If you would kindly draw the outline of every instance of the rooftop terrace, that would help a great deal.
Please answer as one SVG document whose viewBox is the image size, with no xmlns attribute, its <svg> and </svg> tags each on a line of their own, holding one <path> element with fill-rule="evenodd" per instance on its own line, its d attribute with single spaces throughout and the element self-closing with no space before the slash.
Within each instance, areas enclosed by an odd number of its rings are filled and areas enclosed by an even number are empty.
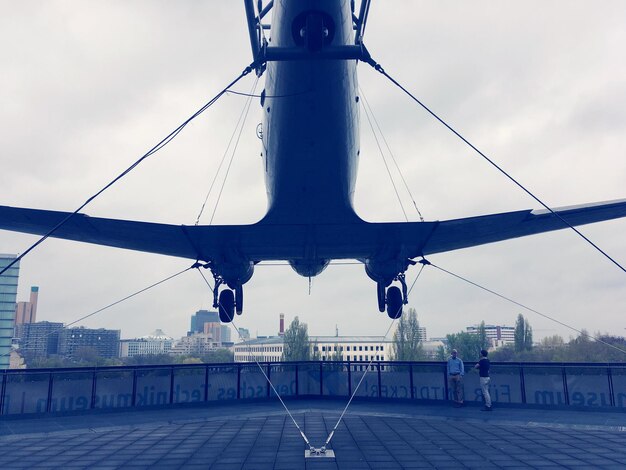
<svg viewBox="0 0 626 470">
<path fill-rule="evenodd" d="M 4 372 L 2 378 L 4 400 L 0 420 L 0 468 L 117 468 L 304 469 L 468 468 L 624 468 L 626 464 L 626 409 L 617 398 L 624 390 L 624 365 L 568 365 L 522 364 L 494 365 L 494 391 L 509 390 L 508 395 L 500 393 L 492 412 L 483 412 L 473 392 L 475 378 L 469 373 L 466 382 L 467 406 L 454 409 L 447 400 L 441 363 L 378 364 L 364 380 L 365 393 L 358 393 L 337 429 L 329 446 L 335 458 L 305 458 L 306 443 L 273 392 L 269 390 L 256 364 L 203 365 L 89 369 Z M 318 363 L 262 364 L 278 390 L 282 390 L 292 416 L 314 447 L 320 448 L 337 422 L 366 364 Z M 116 390 L 119 396 L 130 394 L 120 407 L 104 407 L 104 396 Z M 435 399 L 421 399 L 422 387 L 444 389 Z M 147 396 L 162 394 L 166 403 L 150 405 Z M 534 403 L 532 397 L 559 397 L 561 401 Z M 403 387 L 410 392 L 403 399 L 392 394 Z M 578 393 L 585 398 L 595 393 L 595 400 L 577 401 Z M 607 394 L 602 407 L 598 396 Z"/>
</svg>

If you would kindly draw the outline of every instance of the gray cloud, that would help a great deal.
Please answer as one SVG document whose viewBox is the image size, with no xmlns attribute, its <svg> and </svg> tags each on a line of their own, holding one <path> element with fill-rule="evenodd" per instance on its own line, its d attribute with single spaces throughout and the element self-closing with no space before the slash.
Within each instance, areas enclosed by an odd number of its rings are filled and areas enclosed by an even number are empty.
<svg viewBox="0 0 626 470">
<path fill-rule="evenodd" d="M 1 204 L 71 211 L 157 142 L 242 70 L 251 60 L 242 4 L 235 2 L 52 2 L 7 3 L 0 21 L 0 124 Z M 395 2 L 392 8 L 374 1 L 366 35 L 369 49 L 384 68 L 549 204 L 556 206 L 625 197 L 626 59 L 622 51 L 626 27 L 626 6 L 620 1 L 563 4 L 540 2 Z M 579 328 L 624 334 L 625 274 L 570 232 L 564 231 L 431 257 L 432 261 Z M 361 84 L 418 204 L 427 219 L 443 219 L 538 206 L 366 65 L 359 65 Z M 88 207 L 91 215 L 175 223 L 193 223 L 246 98 L 228 95 L 164 149 Z M 31 284 L 41 286 L 40 319 L 68 322 L 186 267 L 189 261 L 50 240 L 22 262 L 20 297 L 24 300 Z M 237 323 L 263 335 L 276 332 L 279 312 L 306 320 L 313 334 L 332 334 L 337 323 L 341 334 L 382 334 L 388 326 L 387 316 L 376 312 L 374 287 L 360 266 L 332 266 L 315 280 L 308 296 L 308 282 L 286 267 L 260 266 L 247 288 L 247 310 Z M 441 335 L 482 320 L 512 325 L 521 310 L 429 267 L 417 283 L 410 300 L 431 335 Z M 173 336 L 185 333 L 190 313 L 210 306 L 210 293 L 197 273 L 190 273 L 84 322 L 88 326 L 120 327 L 125 338 L 161 328 Z M 214 223 L 250 223 L 261 217 L 265 207 L 265 192 L 255 128 L 260 116 L 258 102 L 254 101 Z M 403 220 L 367 123 L 363 118 L 361 161 L 356 200 L 359 213 L 369 221 Z M 613 221 L 581 229 L 622 263 L 626 263 L 625 221 Z M 21 252 L 36 238 L 0 231 L 0 252 Z M 533 314 L 525 312 L 540 336 L 568 331 Z M 248 92 L 254 80 L 250 77 L 237 88 Z M 403 203 L 410 208 L 411 200 L 403 193 Z"/>
</svg>

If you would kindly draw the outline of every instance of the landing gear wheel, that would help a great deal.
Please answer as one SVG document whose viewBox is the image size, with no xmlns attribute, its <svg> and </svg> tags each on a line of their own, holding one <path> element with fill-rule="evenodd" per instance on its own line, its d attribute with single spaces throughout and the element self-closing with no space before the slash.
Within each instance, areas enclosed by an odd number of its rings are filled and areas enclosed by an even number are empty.
<svg viewBox="0 0 626 470">
<path fill-rule="evenodd" d="M 243 286 L 242 284 L 238 284 L 235 290 L 235 307 L 237 315 L 241 315 L 243 311 Z"/>
<path fill-rule="evenodd" d="M 235 300 L 233 291 L 229 289 L 225 289 L 220 292 L 219 297 L 219 315 L 221 323 L 229 323 L 233 321 L 234 315 Z"/>
<path fill-rule="evenodd" d="M 393 319 L 397 319 L 401 317 L 402 313 L 403 299 L 402 294 L 399 288 L 395 286 L 392 286 L 387 289 L 387 297 L 386 301 L 387 305 L 387 313 L 389 317 Z"/>
<path fill-rule="evenodd" d="M 377 285 L 377 293 L 378 307 L 380 313 L 385 312 L 385 285 L 382 283 L 378 282 Z"/>
</svg>

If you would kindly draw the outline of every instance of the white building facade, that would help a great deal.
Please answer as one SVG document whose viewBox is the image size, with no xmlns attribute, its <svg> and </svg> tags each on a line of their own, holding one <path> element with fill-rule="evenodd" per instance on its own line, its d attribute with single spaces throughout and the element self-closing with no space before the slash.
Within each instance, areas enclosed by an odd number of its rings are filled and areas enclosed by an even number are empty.
<svg viewBox="0 0 626 470">
<path fill-rule="evenodd" d="M 159 329 L 149 335 L 144 336 L 140 338 L 120 340 L 120 357 L 129 357 L 146 355 L 169 354 L 173 345 L 173 338 L 166 335 Z"/>
<path fill-rule="evenodd" d="M 515 328 L 509 326 L 489 325 L 485 325 L 485 329 L 487 337 L 490 342 L 492 347 L 497 348 L 509 344 L 514 344 L 514 336 Z M 472 334 L 478 334 L 481 325 L 466 326 L 466 332 Z"/>
<path fill-rule="evenodd" d="M 335 360 L 356 362 L 361 361 L 392 361 L 393 340 L 377 336 L 311 336 L 309 339 L 311 358 L 319 359 L 325 361 Z M 263 337 L 236 344 L 234 348 L 234 362 L 276 362 L 281 361 L 284 348 L 284 340 L 282 336 L 274 336 L 272 337 Z M 435 359 L 439 348 L 444 344 L 439 341 L 424 341 L 422 345 L 427 359 Z"/>
</svg>

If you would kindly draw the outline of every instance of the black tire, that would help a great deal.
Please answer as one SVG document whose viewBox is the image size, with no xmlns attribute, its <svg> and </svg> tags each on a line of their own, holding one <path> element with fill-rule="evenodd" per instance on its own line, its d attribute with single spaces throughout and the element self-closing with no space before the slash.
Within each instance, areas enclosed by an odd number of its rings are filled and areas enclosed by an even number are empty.
<svg viewBox="0 0 626 470">
<path fill-rule="evenodd" d="M 392 286 L 387 289 L 387 297 L 386 301 L 387 305 L 387 313 L 389 317 L 393 319 L 397 319 L 401 317 L 402 313 L 403 300 L 401 291 L 397 286 Z"/>
<path fill-rule="evenodd" d="M 219 297 L 219 315 L 221 323 L 229 323 L 233 321 L 234 315 L 235 300 L 233 291 L 229 289 L 225 289 L 220 292 Z"/>
<path fill-rule="evenodd" d="M 385 312 L 385 285 L 382 283 L 378 282 L 377 285 L 377 293 L 378 307 L 380 313 Z"/>
<path fill-rule="evenodd" d="M 235 308 L 237 315 L 241 315 L 243 311 L 244 300 L 243 299 L 243 285 L 239 283 L 235 290 Z"/>
</svg>

